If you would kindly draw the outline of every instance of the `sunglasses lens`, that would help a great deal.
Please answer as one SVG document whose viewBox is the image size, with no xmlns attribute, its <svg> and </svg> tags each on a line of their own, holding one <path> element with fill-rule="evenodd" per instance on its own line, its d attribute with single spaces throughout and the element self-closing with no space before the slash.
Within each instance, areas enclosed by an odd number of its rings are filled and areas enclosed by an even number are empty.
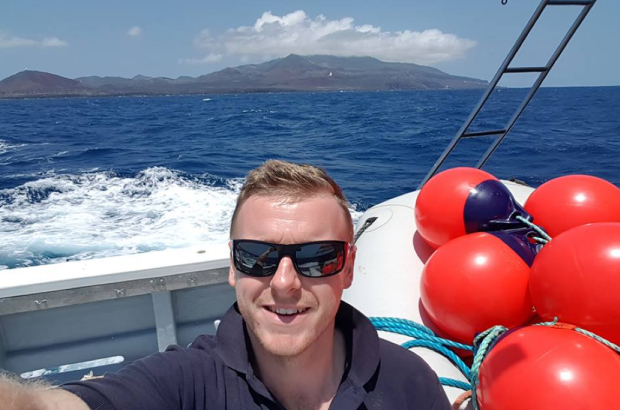
<svg viewBox="0 0 620 410">
<path fill-rule="evenodd" d="M 345 248 L 343 243 L 339 242 L 331 242 L 327 243 L 307 244 L 300 247 L 296 252 L 295 256 L 299 272 L 304 276 L 315 277 L 327 276 L 335 274 L 341 271 L 344 266 L 344 258 Z"/>
<path fill-rule="evenodd" d="M 254 276 L 268 276 L 274 274 L 277 269 L 279 259 L 277 250 L 269 244 L 265 243 L 246 242 L 235 243 L 233 255 L 235 267 L 241 272 L 247 275 Z"/>
<path fill-rule="evenodd" d="M 295 245 L 275 245 L 263 242 L 242 240 L 233 242 L 233 259 L 235 267 L 238 271 L 250 276 L 261 277 L 273 275 L 277 270 L 280 259 L 287 255 L 293 258 L 297 270 L 301 275 L 309 277 L 320 277 L 333 275 L 338 273 L 344 268 L 346 246 L 344 242 L 324 242 Z"/>
</svg>

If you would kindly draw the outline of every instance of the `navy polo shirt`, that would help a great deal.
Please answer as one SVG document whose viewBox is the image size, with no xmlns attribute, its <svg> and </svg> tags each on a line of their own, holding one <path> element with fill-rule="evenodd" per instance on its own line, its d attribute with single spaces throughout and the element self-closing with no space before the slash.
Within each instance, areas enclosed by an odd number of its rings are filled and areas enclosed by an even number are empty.
<svg viewBox="0 0 620 410">
<path fill-rule="evenodd" d="M 117 373 L 106 374 L 105 378 L 65 384 L 63 388 L 77 395 L 94 410 L 164 410 L 285 409 L 256 376 L 253 370 L 248 352 L 249 341 L 246 326 L 235 304 L 226 314 L 219 326 L 216 336 L 199 336 L 188 349 L 173 345 L 164 352 L 154 354 L 126 366 Z M 336 325 L 344 334 L 347 346 L 347 366 L 340 386 L 329 408 L 334 410 L 375 409 L 449 410 L 451 407 L 436 375 L 423 360 L 413 353 L 399 346 L 379 338 L 368 318 L 342 301 L 336 319 Z"/>
</svg>

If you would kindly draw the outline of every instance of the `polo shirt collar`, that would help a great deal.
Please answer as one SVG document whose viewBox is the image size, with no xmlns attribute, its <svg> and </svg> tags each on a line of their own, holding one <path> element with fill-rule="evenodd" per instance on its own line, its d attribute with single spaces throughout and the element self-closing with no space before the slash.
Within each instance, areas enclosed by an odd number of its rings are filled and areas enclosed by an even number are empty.
<svg viewBox="0 0 620 410">
<path fill-rule="evenodd" d="M 239 310 L 236 302 L 226 313 L 219 325 L 215 337 L 216 345 L 215 350 L 227 366 L 236 371 L 246 375 L 251 368 L 247 348 L 250 344 L 244 322 Z"/>
<path fill-rule="evenodd" d="M 363 314 L 345 302 L 341 302 L 336 318 L 336 327 L 344 334 L 347 345 L 347 355 L 348 367 L 346 378 L 356 388 L 362 388 L 373 376 L 377 370 L 379 363 L 379 339 L 377 333 L 372 324 Z M 236 303 L 226 313 L 218 328 L 215 339 L 216 343 L 215 349 L 226 365 L 236 371 L 252 378 L 254 377 L 254 371 L 249 359 L 248 349 L 250 343 L 245 324 Z"/>
</svg>

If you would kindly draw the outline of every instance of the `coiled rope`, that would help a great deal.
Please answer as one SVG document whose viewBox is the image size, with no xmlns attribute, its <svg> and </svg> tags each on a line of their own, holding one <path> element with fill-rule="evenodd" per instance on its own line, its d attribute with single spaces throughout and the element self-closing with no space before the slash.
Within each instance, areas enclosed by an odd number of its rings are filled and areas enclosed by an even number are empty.
<svg viewBox="0 0 620 410">
<path fill-rule="evenodd" d="M 372 317 L 369 318 L 373 325 L 378 330 L 385 331 L 411 337 L 415 339 L 401 344 L 402 347 L 409 349 L 413 347 L 423 347 L 431 349 L 443 355 L 452 361 L 459 369 L 468 380 L 471 380 L 471 373 L 469 368 L 450 348 L 456 348 L 468 351 L 472 351 L 474 347 L 435 336 L 433 331 L 422 325 L 409 320 L 389 317 Z M 449 378 L 441 377 L 439 379 L 442 385 L 459 388 L 467 391 L 473 389 L 470 383 Z"/>
</svg>

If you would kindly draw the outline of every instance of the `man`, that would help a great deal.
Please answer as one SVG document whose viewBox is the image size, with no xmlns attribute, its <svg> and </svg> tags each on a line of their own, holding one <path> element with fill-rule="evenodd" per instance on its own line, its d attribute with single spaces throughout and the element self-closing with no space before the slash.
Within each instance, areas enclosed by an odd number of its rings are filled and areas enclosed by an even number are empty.
<svg viewBox="0 0 620 410">
<path fill-rule="evenodd" d="M 97 410 L 143 409 L 147 410 L 258 409 L 318 410 L 331 409 L 393 409 L 446 410 L 451 408 L 435 374 L 420 358 L 400 347 L 379 339 L 369 320 L 341 300 L 343 290 L 351 286 L 356 249 L 353 243 L 353 226 L 346 200 L 337 184 L 320 168 L 281 161 L 269 161 L 251 172 L 239 196 L 231 225 L 231 262 L 229 282 L 236 290 L 237 303 L 225 315 L 214 338 L 201 335 L 188 349 L 173 347 L 127 366 L 117 374 L 109 374 L 102 379 L 66 384 L 61 389 L 33 392 L 30 397 L 44 409 Z"/>
</svg>

